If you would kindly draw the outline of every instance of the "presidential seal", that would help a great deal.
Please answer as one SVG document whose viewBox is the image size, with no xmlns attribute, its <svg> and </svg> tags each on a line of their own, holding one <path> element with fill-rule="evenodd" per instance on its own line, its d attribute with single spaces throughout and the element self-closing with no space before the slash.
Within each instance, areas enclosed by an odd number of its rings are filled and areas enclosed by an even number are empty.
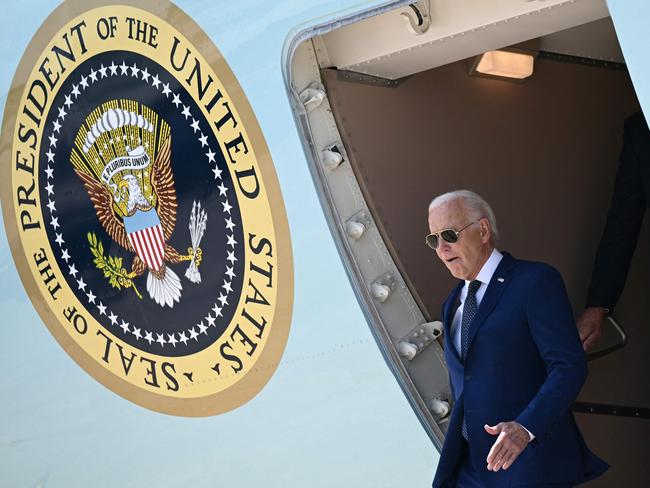
<svg viewBox="0 0 650 488">
<path fill-rule="evenodd" d="M 28 294 L 46 325 L 65 350 L 93 377 L 123 397 L 153 410 L 183 416 L 211 415 L 236 408 L 259 392 L 277 367 L 288 336 L 293 292 L 292 263 L 287 221 L 273 164 L 251 108 L 233 75 L 215 47 L 189 18 L 171 4 L 134 1 L 119 4 L 73 1 L 59 7 L 38 32 L 21 61 L 5 111 L 2 136 L 2 201 L 6 228 L 16 264 Z"/>
</svg>

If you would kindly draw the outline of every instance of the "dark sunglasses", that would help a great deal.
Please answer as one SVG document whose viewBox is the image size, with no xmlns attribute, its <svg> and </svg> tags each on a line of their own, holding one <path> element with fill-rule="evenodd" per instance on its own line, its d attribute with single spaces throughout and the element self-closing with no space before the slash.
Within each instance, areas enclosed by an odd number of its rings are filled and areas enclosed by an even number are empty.
<svg viewBox="0 0 650 488">
<path fill-rule="evenodd" d="M 457 242 L 460 234 L 463 231 L 473 224 L 479 221 L 474 221 L 469 223 L 461 229 L 457 231 L 453 229 L 445 229 L 440 231 L 436 233 L 432 233 L 426 236 L 425 241 L 428 246 L 435 250 L 438 246 L 439 242 L 439 238 L 442 238 L 445 242 L 449 243 L 453 243 Z"/>
</svg>

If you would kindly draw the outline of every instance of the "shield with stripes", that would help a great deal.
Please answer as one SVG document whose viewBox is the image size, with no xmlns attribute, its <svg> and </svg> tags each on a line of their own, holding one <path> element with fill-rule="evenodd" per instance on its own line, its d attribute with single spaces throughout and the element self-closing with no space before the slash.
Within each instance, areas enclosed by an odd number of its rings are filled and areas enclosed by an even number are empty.
<svg viewBox="0 0 650 488">
<path fill-rule="evenodd" d="M 138 210 L 134 215 L 124 218 L 124 223 L 127 233 L 129 241 L 137 254 L 149 268 L 155 271 L 159 271 L 164 263 L 164 254 L 165 244 L 163 230 L 158 216 L 154 208 L 146 212 Z"/>
</svg>

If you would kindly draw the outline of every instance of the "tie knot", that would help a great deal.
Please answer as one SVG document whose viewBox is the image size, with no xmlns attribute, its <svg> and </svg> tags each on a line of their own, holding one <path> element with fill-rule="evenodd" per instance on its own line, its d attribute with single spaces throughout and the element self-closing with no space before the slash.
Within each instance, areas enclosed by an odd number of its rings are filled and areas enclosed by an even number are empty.
<svg viewBox="0 0 650 488">
<path fill-rule="evenodd" d="M 474 280 L 469 283 L 468 290 L 468 295 L 475 295 L 482 283 L 482 282 L 478 280 Z"/>
</svg>

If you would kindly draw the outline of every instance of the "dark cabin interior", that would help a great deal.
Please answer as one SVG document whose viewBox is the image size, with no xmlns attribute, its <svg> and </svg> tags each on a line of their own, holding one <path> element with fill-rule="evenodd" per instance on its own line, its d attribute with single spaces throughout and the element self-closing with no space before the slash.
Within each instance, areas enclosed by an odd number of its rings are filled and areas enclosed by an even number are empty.
<svg viewBox="0 0 650 488">
<path fill-rule="evenodd" d="M 454 282 L 424 241 L 427 228 L 427 206 L 434 196 L 455 189 L 468 188 L 480 194 L 493 206 L 501 236 L 499 247 L 521 259 L 545 261 L 559 269 L 565 281 L 576 317 L 583 311 L 594 258 L 609 206 L 622 143 L 624 120 L 640 108 L 625 66 L 608 63 L 589 64 L 537 57 L 533 76 L 522 83 L 468 76 L 469 60 L 460 61 L 403 78 L 396 87 L 383 87 L 345 81 L 334 68 L 322 71 L 330 102 L 350 160 L 376 222 L 406 282 L 428 320 L 440 319 L 440 306 Z M 590 376 L 578 400 L 650 408 L 650 389 L 646 378 L 650 337 L 644 310 L 650 272 L 650 227 L 646 217 L 624 292 L 613 315 L 628 333 L 628 344 L 622 349 L 590 362 Z M 590 447 L 613 465 L 608 474 L 587 486 L 645 486 L 650 476 L 650 463 L 646 462 L 650 429 L 649 420 L 607 415 L 575 414 Z"/>
</svg>

